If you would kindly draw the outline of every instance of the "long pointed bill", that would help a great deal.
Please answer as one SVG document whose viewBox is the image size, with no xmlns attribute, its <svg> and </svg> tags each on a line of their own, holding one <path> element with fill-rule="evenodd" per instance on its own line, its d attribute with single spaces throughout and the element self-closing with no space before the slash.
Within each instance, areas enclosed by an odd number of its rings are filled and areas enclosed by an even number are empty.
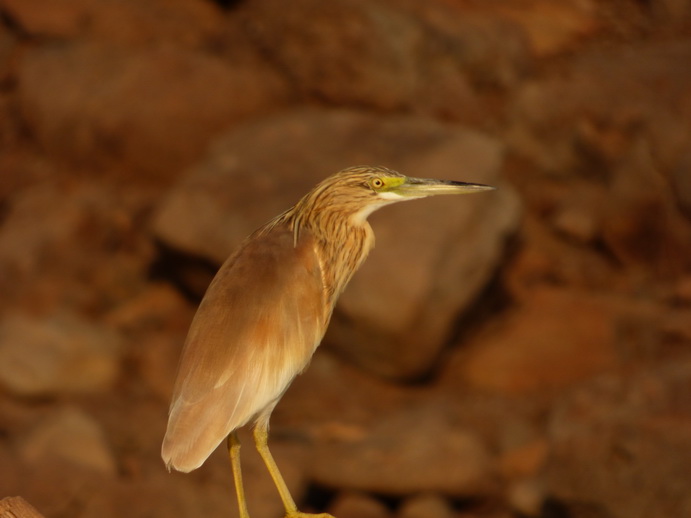
<svg viewBox="0 0 691 518">
<path fill-rule="evenodd" d="M 453 181 L 430 179 L 426 179 L 406 177 L 404 181 L 398 186 L 392 188 L 391 192 L 403 197 L 415 198 L 424 197 L 435 195 L 454 194 L 465 194 L 491 190 L 495 189 L 494 187 L 482 184 Z"/>
</svg>

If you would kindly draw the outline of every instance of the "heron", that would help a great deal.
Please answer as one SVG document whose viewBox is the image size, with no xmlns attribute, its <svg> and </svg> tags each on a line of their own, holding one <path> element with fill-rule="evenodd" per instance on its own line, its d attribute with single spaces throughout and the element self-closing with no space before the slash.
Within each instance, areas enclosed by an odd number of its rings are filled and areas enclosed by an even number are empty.
<svg viewBox="0 0 691 518">
<path fill-rule="evenodd" d="M 168 469 L 189 472 L 200 467 L 221 442 L 227 440 L 240 518 L 249 518 L 241 471 L 238 429 L 246 425 L 252 425 L 255 445 L 269 472 L 284 506 L 286 518 L 334 518 L 328 514 L 312 514 L 300 512 L 268 447 L 269 421 L 271 413 L 295 377 L 305 369 L 325 333 L 337 300 L 374 245 L 374 234 L 366 218 L 375 210 L 393 203 L 436 195 L 472 193 L 494 189 L 482 184 L 408 177 L 384 167 L 359 166 L 345 169 L 323 180 L 293 206 L 252 233 L 221 266 L 208 288 L 193 319 L 181 354 L 170 407 L 168 424 L 162 446 L 162 457 Z"/>
</svg>

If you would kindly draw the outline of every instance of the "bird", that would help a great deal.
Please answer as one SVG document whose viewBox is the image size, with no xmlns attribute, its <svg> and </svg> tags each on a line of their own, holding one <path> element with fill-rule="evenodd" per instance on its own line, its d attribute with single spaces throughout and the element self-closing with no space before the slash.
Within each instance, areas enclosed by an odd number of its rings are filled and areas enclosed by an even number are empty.
<svg viewBox="0 0 691 518">
<path fill-rule="evenodd" d="M 161 453 L 168 470 L 188 472 L 199 468 L 217 447 L 226 439 L 241 518 L 249 518 L 241 471 L 240 446 L 237 430 L 247 425 L 252 426 L 255 445 L 271 476 L 284 506 L 286 518 L 334 518 L 329 514 L 300 513 L 268 448 L 269 421 L 271 413 L 295 377 L 305 369 L 326 331 L 337 300 L 374 245 L 374 235 L 367 219 L 372 212 L 389 204 L 437 195 L 472 193 L 494 189 L 482 184 L 408 177 L 385 167 L 357 166 L 347 168 L 326 178 L 290 208 L 261 227 L 244 240 L 222 265 L 211 282 L 194 316 L 180 356 Z"/>
</svg>

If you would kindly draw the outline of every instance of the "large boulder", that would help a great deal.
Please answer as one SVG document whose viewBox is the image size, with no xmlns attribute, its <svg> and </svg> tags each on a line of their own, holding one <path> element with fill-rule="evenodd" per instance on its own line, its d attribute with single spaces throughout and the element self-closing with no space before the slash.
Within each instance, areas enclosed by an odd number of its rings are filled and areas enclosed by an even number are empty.
<svg viewBox="0 0 691 518">
<path fill-rule="evenodd" d="M 97 392 L 111 387 L 120 370 L 120 336 L 110 329 L 97 326 L 79 316 L 67 313 L 45 318 L 37 318 L 19 313 L 7 314 L 0 323 L 0 383 L 12 393 L 21 396 L 48 396 L 60 394 Z"/>
<path fill-rule="evenodd" d="M 257 49 L 306 97 L 339 105 L 366 107 L 378 110 L 412 110 L 465 121 L 484 121 L 493 104 L 482 94 L 483 86 L 500 90 L 512 86 L 528 72 L 531 61 L 528 40 L 520 26 L 506 17 L 487 16 L 482 10 L 461 7 L 445 2 L 406 2 L 385 0 L 369 1 L 334 0 L 327 2 L 316 0 L 295 0 L 287 10 L 280 0 L 258 0 L 243 3 L 232 13 L 229 37 L 237 40 L 241 37 Z"/>
<path fill-rule="evenodd" d="M 326 342 L 361 365 L 384 376 L 408 378 L 425 374 L 433 365 L 452 328 L 454 322 L 489 280 L 502 258 L 503 242 L 518 222 L 518 204 L 512 189 L 501 181 L 502 146 L 496 141 L 479 133 L 417 117 L 392 117 L 384 119 L 356 112 L 297 110 L 248 124 L 217 141 L 210 154 L 179 183 L 161 204 L 153 227 L 158 237 L 170 246 L 220 263 L 253 229 L 289 207 L 325 176 L 353 164 L 385 165 L 412 176 L 435 177 L 500 185 L 496 193 L 455 198 L 433 199 L 386 208 L 371 218 L 377 239 L 377 248 L 343 295 L 333 319 Z"/>
<path fill-rule="evenodd" d="M 33 48 L 25 53 L 18 69 L 19 109 L 29 129 L 48 153 L 76 164 L 94 168 L 119 168 L 121 177 L 129 172 L 164 177 L 185 167 L 204 150 L 209 139 L 233 123 L 250 115 L 282 104 L 287 94 L 281 79 L 265 67 L 238 58 L 235 62 L 194 50 L 159 47 L 136 49 L 105 43 L 88 41 Z"/>
</svg>

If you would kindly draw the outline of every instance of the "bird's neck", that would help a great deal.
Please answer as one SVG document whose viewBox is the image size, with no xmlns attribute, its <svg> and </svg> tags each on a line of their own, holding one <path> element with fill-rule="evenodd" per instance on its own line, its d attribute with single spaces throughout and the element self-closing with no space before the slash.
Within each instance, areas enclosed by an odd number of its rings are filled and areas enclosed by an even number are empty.
<svg viewBox="0 0 691 518">
<path fill-rule="evenodd" d="M 374 245 L 374 234 L 366 219 L 345 218 L 340 212 L 322 209 L 316 209 L 309 213 L 296 212 L 291 219 L 291 227 L 297 237 L 302 232 L 308 233 L 313 237 L 322 268 L 324 284 L 328 299 L 334 304 L 354 274 L 364 261 Z"/>
</svg>

